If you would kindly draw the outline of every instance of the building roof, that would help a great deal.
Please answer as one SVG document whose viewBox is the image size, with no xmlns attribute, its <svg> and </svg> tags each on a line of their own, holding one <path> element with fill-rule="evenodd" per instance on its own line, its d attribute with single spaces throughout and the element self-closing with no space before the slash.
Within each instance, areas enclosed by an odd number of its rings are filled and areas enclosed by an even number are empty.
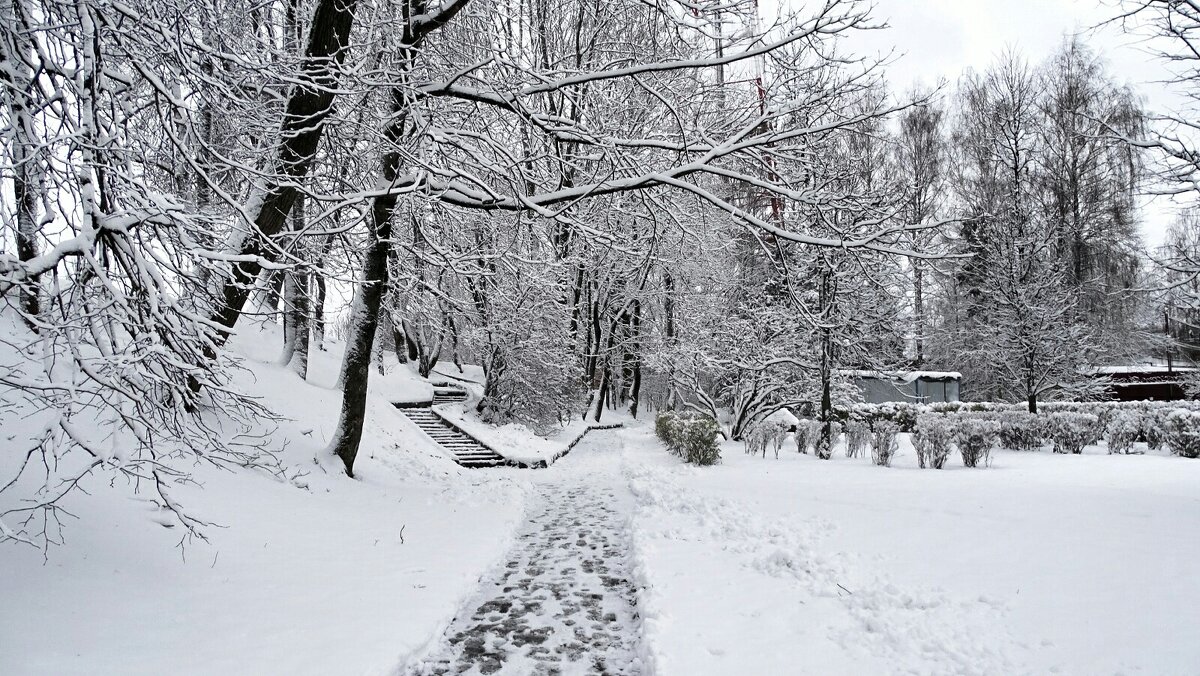
<svg viewBox="0 0 1200 676">
<path fill-rule="evenodd" d="M 961 373 L 946 371 L 885 371 L 863 370 L 843 370 L 841 374 L 853 377 L 891 380 L 908 383 L 918 380 L 935 381 L 944 381 L 961 380 Z"/>
</svg>

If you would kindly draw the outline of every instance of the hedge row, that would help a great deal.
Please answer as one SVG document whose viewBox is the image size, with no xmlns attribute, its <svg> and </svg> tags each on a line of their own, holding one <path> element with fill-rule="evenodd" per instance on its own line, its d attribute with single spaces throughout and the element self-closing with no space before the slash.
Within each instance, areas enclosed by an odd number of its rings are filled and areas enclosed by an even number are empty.
<svg viewBox="0 0 1200 676">
<path fill-rule="evenodd" d="M 1110 453 L 1129 453 L 1136 441 L 1145 441 L 1151 449 L 1168 448 L 1174 453 L 1191 458 L 1200 457 L 1200 410 L 1152 403 L 1135 402 L 1131 406 L 1094 406 L 1087 412 L 1062 405 L 1046 413 L 1033 414 L 1010 410 L 940 412 L 927 410 L 918 414 L 912 426 L 919 465 L 943 459 L 952 437 L 963 451 L 964 438 L 984 440 L 992 433 L 981 432 L 975 422 L 985 422 L 994 427 L 994 445 L 1018 451 L 1034 451 L 1050 443 L 1056 453 L 1079 454 L 1086 446 L 1106 441 Z M 871 426 L 897 426 L 890 414 L 876 417 Z M 964 462 L 972 467 L 972 454 L 964 452 Z"/>
<path fill-rule="evenodd" d="M 665 411 L 657 415 L 655 423 L 655 433 L 671 452 L 689 463 L 700 465 L 712 465 L 720 460 L 720 451 L 717 439 L 721 428 L 713 418 L 696 413 Z"/>
<path fill-rule="evenodd" d="M 842 422 L 857 421 L 871 425 L 878 420 L 888 420 L 898 425 L 903 432 L 915 432 L 917 417 L 925 413 L 945 413 L 949 414 L 966 413 L 1027 413 L 1026 404 L 1017 404 L 986 402 L 949 402 L 929 404 L 920 404 L 904 402 L 888 402 L 877 404 L 858 404 L 835 407 L 835 413 Z M 1130 402 L 1047 402 L 1039 404 L 1039 415 L 1063 412 L 1096 415 L 1101 427 L 1106 430 L 1113 417 L 1122 412 L 1130 412 L 1140 418 L 1161 416 L 1160 424 L 1170 412 L 1181 409 L 1200 413 L 1200 401 L 1134 401 Z"/>
</svg>

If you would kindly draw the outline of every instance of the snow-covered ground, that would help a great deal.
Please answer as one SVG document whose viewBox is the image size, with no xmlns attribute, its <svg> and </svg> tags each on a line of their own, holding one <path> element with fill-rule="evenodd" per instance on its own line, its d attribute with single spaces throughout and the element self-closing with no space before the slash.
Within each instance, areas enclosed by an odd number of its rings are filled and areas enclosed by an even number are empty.
<svg viewBox="0 0 1200 676">
<path fill-rule="evenodd" d="M 126 486 L 91 479 L 65 506 L 80 518 L 67 521 L 66 545 L 52 548 L 44 562 L 42 552 L 11 542 L 0 544 L 0 674 L 387 674 L 436 637 L 474 587 L 479 576 L 504 554 L 522 509 L 525 487 L 518 470 L 469 471 L 456 465 L 388 403 L 428 398 L 430 387 L 410 373 L 395 366 L 386 378 L 373 371 L 367 426 L 354 481 L 346 478 L 323 452 L 336 421 L 340 395 L 334 388 L 340 345 L 314 356 L 308 384 L 274 364 L 282 344 L 273 325 L 235 339 L 235 349 L 248 355 L 247 370 L 236 381 L 287 419 L 272 434 L 289 468 L 307 473 L 293 485 L 256 473 L 195 469 L 203 488 L 179 487 L 174 495 L 196 516 L 226 527 L 207 529 L 208 541 L 177 548 L 179 529 L 160 526 L 160 516 Z M 12 463 L 12 453 L 3 453 L 0 463 Z"/>
<path fill-rule="evenodd" d="M 622 575 L 635 587 L 638 621 L 620 621 L 611 643 L 637 654 L 625 670 L 668 675 L 741 674 L 1200 674 L 1200 582 L 1192 572 L 1200 556 L 1200 462 L 1160 454 L 1109 456 L 1096 447 L 1081 456 L 997 451 L 988 469 L 918 470 L 906 438 L 891 469 L 837 454 L 830 462 L 786 450 L 779 459 L 744 456 L 740 444 L 725 444 L 723 463 L 706 469 L 684 466 L 654 439 L 647 421 L 596 434 L 548 470 L 462 470 L 389 403 L 429 398 L 430 384 L 394 364 L 385 377 L 373 372 L 365 442 L 352 481 L 323 452 L 336 419 L 336 350 L 315 355 L 307 384 L 274 364 L 280 342 L 274 327 L 264 327 L 234 343 L 249 361 L 237 382 L 287 418 L 272 432 L 297 480 L 291 484 L 254 472 L 195 471 L 203 487 L 179 488 L 176 495 L 195 516 L 224 525 L 180 550 L 178 528 L 163 528 L 163 517 L 125 486 L 92 480 L 65 505 L 79 518 L 68 522 L 65 545 L 43 553 L 11 542 L 0 545 L 0 674 L 394 674 L 441 658 L 457 630 L 474 615 L 508 561 L 533 561 L 513 533 L 535 533 L 537 519 L 564 511 L 555 496 L 568 495 L 605 505 L 605 548 L 620 553 Z M 579 422 L 550 440 L 537 440 L 516 425 L 496 430 L 461 412 L 462 423 L 494 445 L 540 457 L 559 451 L 583 426 Z M 555 584 L 571 586 L 569 562 L 558 557 Z"/>
<path fill-rule="evenodd" d="M 722 465 L 706 468 L 682 466 L 645 431 L 626 431 L 626 474 L 637 499 L 635 553 L 648 588 L 641 594 L 647 637 L 661 674 L 797 673 L 826 674 L 1191 674 L 1200 673 L 1200 644 L 1193 635 L 1200 622 L 1200 579 L 1191 573 L 1200 557 L 1200 462 L 1160 455 L 1110 456 L 1097 447 L 1080 456 L 999 451 L 987 469 L 919 470 L 907 441 L 890 469 L 839 455 L 827 462 L 791 451 L 779 459 L 744 456 L 739 444 L 725 444 Z"/>
</svg>

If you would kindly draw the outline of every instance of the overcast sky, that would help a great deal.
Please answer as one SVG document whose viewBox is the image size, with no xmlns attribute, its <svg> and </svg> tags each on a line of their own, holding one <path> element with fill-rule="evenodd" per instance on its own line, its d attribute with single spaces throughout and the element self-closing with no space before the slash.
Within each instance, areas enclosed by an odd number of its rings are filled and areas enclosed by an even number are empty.
<svg viewBox="0 0 1200 676">
<path fill-rule="evenodd" d="M 1163 87 L 1153 82 L 1167 75 L 1164 66 L 1146 53 L 1138 38 L 1126 35 L 1116 26 L 1092 29 L 1117 13 L 1112 1 L 1088 0 L 876 0 L 875 19 L 887 21 L 889 28 L 856 36 L 845 47 L 860 54 L 885 53 L 894 47 L 898 53 L 895 62 L 887 68 L 893 93 L 902 93 L 918 80 L 932 86 L 941 77 L 953 84 L 966 66 L 981 71 L 1009 47 L 1022 52 L 1032 64 L 1039 62 L 1060 45 L 1065 34 L 1084 31 L 1086 40 L 1106 58 L 1116 79 L 1131 84 L 1146 97 L 1148 107 L 1159 110 L 1178 108 L 1177 100 Z M 1147 204 L 1144 227 L 1148 244 L 1155 244 L 1179 207 L 1160 197 Z"/>
</svg>

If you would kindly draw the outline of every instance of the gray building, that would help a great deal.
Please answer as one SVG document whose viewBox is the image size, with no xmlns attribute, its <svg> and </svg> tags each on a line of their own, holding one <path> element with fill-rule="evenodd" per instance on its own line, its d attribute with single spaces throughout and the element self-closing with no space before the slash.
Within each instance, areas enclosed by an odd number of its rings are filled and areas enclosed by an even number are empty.
<svg viewBox="0 0 1200 676">
<path fill-rule="evenodd" d="M 865 403 L 903 402 L 924 403 L 955 402 L 959 400 L 959 389 L 961 374 L 954 372 L 910 371 L 883 372 L 879 371 L 848 371 L 843 373 L 861 390 Z"/>
</svg>

